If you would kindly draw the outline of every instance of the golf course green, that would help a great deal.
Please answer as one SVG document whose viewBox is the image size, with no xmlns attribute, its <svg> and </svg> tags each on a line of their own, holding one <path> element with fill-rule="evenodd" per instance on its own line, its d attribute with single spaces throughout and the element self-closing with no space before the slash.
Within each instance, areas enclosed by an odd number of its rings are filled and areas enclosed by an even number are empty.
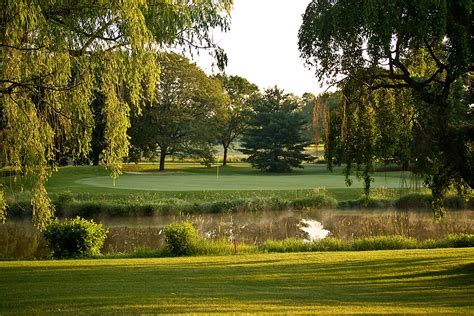
<svg viewBox="0 0 474 316">
<path fill-rule="evenodd" d="M 158 173 L 156 165 L 127 165 L 123 174 L 114 181 L 106 174 L 91 173 L 92 168 L 80 167 L 83 171 L 82 175 L 75 172 L 73 178 L 66 175 L 72 173 L 69 168 L 60 170 L 60 174 L 64 174 L 63 180 L 69 180 L 69 185 L 78 186 L 94 191 L 94 187 L 121 190 L 177 192 L 181 191 L 222 191 L 231 190 L 235 191 L 256 190 L 264 191 L 271 190 L 298 190 L 313 189 L 319 187 L 329 189 L 346 189 L 345 178 L 339 167 L 333 172 L 328 171 L 325 165 L 305 165 L 305 169 L 299 169 L 289 173 L 272 173 L 264 172 L 253 169 L 247 164 L 236 164 L 223 168 L 215 167 L 207 168 L 194 164 L 171 164 L 170 170 Z M 380 172 L 374 174 L 373 188 L 399 188 L 401 184 L 401 172 Z M 363 182 L 353 175 L 351 188 L 363 188 Z M 59 177 L 53 176 L 52 182 Z"/>
<path fill-rule="evenodd" d="M 188 173 L 138 174 L 125 173 L 114 182 L 107 176 L 83 178 L 75 181 L 77 184 L 95 187 L 135 190 L 164 191 L 200 191 L 205 190 L 209 191 L 222 190 L 283 190 L 312 189 L 317 187 L 332 188 L 345 188 L 345 179 L 343 175 L 337 174 L 322 174 L 317 176 L 309 174 L 292 174 L 282 175 L 262 174 L 256 175 L 252 174 L 232 175 L 225 174 L 218 175 Z M 399 173 L 384 176 L 380 175 L 374 177 L 373 187 L 399 188 L 400 184 Z M 355 180 L 352 187 L 357 188 L 363 188 L 363 182 Z"/>
</svg>

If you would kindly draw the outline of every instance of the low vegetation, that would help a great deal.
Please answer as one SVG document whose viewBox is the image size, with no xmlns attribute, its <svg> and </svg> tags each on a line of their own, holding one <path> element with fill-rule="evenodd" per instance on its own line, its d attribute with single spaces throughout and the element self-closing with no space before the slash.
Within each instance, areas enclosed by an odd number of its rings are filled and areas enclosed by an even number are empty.
<svg viewBox="0 0 474 316">
<path fill-rule="evenodd" d="M 262 251 L 267 252 L 302 252 L 325 251 L 365 251 L 378 250 L 421 249 L 449 248 L 470 247 L 474 247 L 474 234 L 450 234 L 447 238 L 438 240 L 432 240 L 418 241 L 414 238 L 396 235 L 397 236 L 379 236 L 358 238 L 353 240 L 346 240 L 329 237 L 321 240 L 309 242 L 299 239 L 292 238 L 279 241 L 270 240 L 264 243 L 261 247 Z"/>
<path fill-rule="evenodd" d="M 135 174 L 125 174 L 120 178 L 115 188 L 105 169 L 91 166 L 61 168 L 48 182 L 48 189 L 58 216 L 62 217 L 127 216 L 144 216 L 187 213 L 191 214 L 247 211 L 251 212 L 279 210 L 317 208 L 381 208 L 394 207 L 400 209 L 414 208 L 429 209 L 431 204 L 431 194 L 427 191 L 412 192 L 398 187 L 402 178 L 408 176 L 396 171 L 380 172 L 376 179 L 382 183 L 388 183 L 393 186 L 374 189 L 370 197 L 362 197 L 363 190 L 355 184 L 347 189 L 343 182 L 344 177 L 337 168 L 333 174 L 327 171 L 324 166 L 314 165 L 306 165 L 306 169 L 294 171 L 291 175 L 270 175 L 253 170 L 246 164 L 236 164 L 223 168 L 205 168 L 197 164 L 170 164 L 172 171 L 162 174 L 155 173 L 158 169 L 158 165 L 146 164 L 128 165 L 126 170 Z M 26 177 L 5 176 L 0 179 L 5 188 L 8 216 L 13 217 L 31 216 L 31 180 Z M 474 208 L 473 196 L 467 198 L 449 194 L 445 200 L 446 207 L 453 209 Z M 198 191 L 191 190 L 175 191 L 160 190 L 160 185 L 173 185 L 180 189 L 184 183 L 198 185 L 202 188 Z M 107 187 L 84 184 L 85 179 L 87 183 L 101 180 Z M 247 183 L 254 183 L 257 178 L 259 184 L 255 190 L 248 189 Z M 157 191 L 142 189 L 157 186 Z M 120 185 L 127 182 L 127 189 Z M 326 185 L 326 189 L 317 188 Z M 300 186 L 312 188 L 301 189 Z"/>
<path fill-rule="evenodd" d="M 100 251 L 107 236 L 107 230 L 103 228 L 103 226 L 92 221 L 88 221 L 79 217 L 72 219 L 67 219 L 61 222 L 57 220 L 48 225 L 43 232 L 43 236 L 44 236 L 52 253 L 52 257 L 56 259 L 89 257 L 100 255 Z"/>
</svg>

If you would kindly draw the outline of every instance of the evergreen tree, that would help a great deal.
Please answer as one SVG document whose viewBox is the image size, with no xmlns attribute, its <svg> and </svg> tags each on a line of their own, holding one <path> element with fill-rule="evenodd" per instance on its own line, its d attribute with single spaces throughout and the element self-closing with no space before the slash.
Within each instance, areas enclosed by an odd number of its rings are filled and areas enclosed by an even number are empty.
<svg viewBox="0 0 474 316">
<path fill-rule="evenodd" d="M 248 155 L 247 161 L 251 163 L 253 167 L 263 170 L 273 172 L 287 172 L 295 167 L 302 168 L 302 161 L 311 161 L 312 157 L 303 152 L 305 147 L 309 144 L 304 138 L 302 134 L 306 121 L 300 110 L 300 100 L 291 95 L 287 94 L 275 87 L 276 88 L 266 90 L 263 96 L 258 96 L 252 99 L 254 110 L 248 123 L 249 127 L 242 140 L 242 152 Z"/>
</svg>

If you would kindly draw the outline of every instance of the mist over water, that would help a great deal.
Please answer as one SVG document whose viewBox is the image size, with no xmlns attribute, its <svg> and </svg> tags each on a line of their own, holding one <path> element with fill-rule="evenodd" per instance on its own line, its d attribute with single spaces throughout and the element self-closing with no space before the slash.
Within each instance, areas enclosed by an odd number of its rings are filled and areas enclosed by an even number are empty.
<svg viewBox="0 0 474 316">
<path fill-rule="evenodd" d="M 233 237 L 239 243 L 260 244 L 269 239 L 279 240 L 291 237 L 310 241 L 324 238 L 328 236 L 345 239 L 351 239 L 367 236 L 390 235 L 401 235 L 415 238 L 419 240 L 434 239 L 442 239 L 452 233 L 474 233 L 474 210 L 448 211 L 447 218 L 438 224 L 430 211 L 362 210 L 329 210 L 259 212 L 188 215 L 175 215 L 144 217 L 116 218 L 98 218 L 94 219 L 109 229 L 109 235 L 103 249 L 103 253 L 130 252 L 138 248 L 156 249 L 163 246 L 163 228 L 170 223 L 188 220 L 192 222 L 203 238 L 229 240 Z M 39 258 L 48 256 L 49 252 L 45 240 L 32 226 L 31 219 L 17 220 L 10 219 L 6 224 L 0 226 L 0 258 Z"/>
<path fill-rule="evenodd" d="M 323 226 L 319 221 L 313 220 L 302 219 L 299 224 L 299 229 L 306 233 L 305 240 L 308 241 L 315 241 L 323 239 L 329 235 L 330 231 L 323 228 Z"/>
</svg>

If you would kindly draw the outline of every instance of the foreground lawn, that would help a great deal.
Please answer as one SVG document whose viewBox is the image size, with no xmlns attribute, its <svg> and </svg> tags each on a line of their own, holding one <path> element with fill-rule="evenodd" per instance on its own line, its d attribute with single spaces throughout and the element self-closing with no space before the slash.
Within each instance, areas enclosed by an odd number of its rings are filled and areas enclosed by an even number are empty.
<svg viewBox="0 0 474 316">
<path fill-rule="evenodd" d="M 471 314 L 474 309 L 474 249 L 452 249 L 358 252 L 271 254 L 159 259 L 136 259 L 53 261 L 0 262 L 0 314 L 85 313 L 210 313 L 214 312 L 271 313 L 398 313 Z"/>
</svg>

